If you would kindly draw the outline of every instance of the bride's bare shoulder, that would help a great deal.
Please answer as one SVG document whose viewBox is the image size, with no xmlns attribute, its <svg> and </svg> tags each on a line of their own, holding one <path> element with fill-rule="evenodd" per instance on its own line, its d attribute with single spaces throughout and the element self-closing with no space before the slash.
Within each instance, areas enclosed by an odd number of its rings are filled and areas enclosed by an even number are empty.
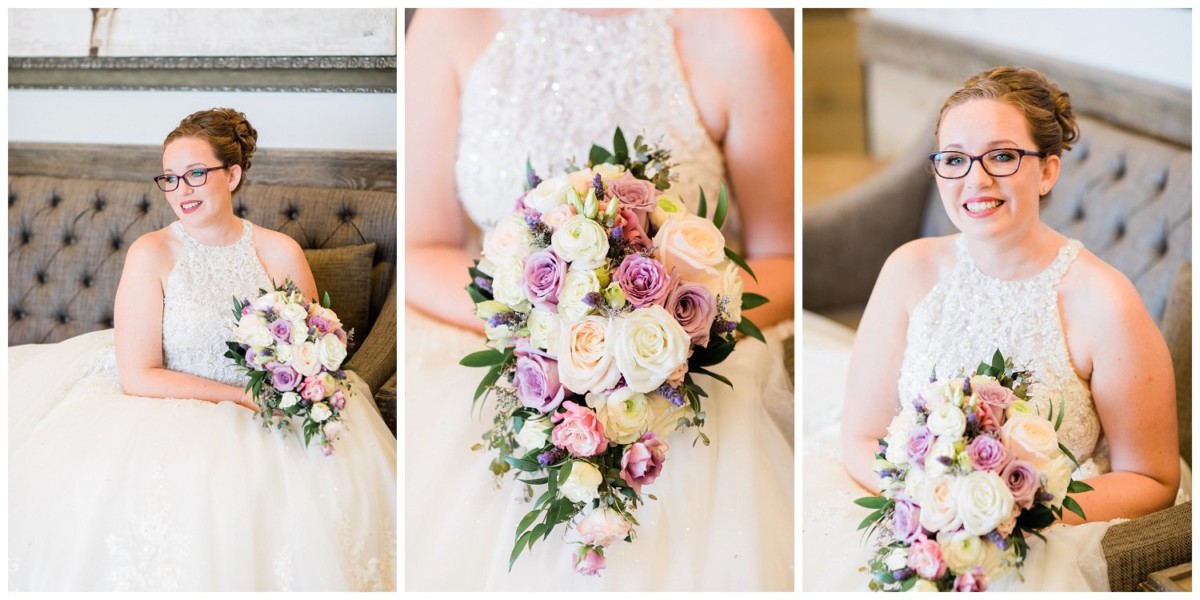
<svg viewBox="0 0 1200 600">
<path fill-rule="evenodd" d="M 182 242 L 171 230 L 169 225 L 160 229 L 143 234 L 130 245 L 125 257 L 125 262 L 135 266 L 139 269 L 160 273 L 168 272 L 175 262 L 181 248 Z"/>
<path fill-rule="evenodd" d="M 897 295 L 905 299 L 907 305 L 913 305 L 927 294 L 939 280 L 953 268 L 955 261 L 954 241 L 957 235 L 919 238 L 906 243 L 893 251 L 882 268 L 876 289 Z"/>
<path fill-rule="evenodd" d="M 489 44 L 507 17 L 504 9 L 418 9 L 414 14 L 406 33 L 406 50 L 416 57 L 433 58 L 451 63 L 460 81 L 470 67 Z"/>
<path fill-rule="evenodd" d="M 1115 322 L 1126 322 L 1133 317 L 1148 317 L 1147 309 L 1137 289 L 1126 275 L 1088 250 L 1083 249 L 1065 274 L 1058 288 L 1060 300 L 1067 315 L 1085 317 L 1075 320 L 1084 328 L 1092 324 L 1105 324 L 1097 330 L 1108 329 L 1107 324 Z"/>
</svg>

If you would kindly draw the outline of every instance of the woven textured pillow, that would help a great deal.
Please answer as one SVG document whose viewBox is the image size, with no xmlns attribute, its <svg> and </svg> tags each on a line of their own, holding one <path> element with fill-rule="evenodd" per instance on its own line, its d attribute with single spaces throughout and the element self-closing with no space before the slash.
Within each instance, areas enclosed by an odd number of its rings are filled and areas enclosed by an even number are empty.
<svg viewBox="0 0 1200 600">
<path fill-rule="evenodd" d="M 376 247 L 375 243 L 333 248 L 303 250 L 313 274 L 319 295 L 322 299 L 327 292 L 332 302 L 330 308 L 337 313 L 346 330 L 354 329 L 355 348 L 359 345 L 368 333 L 371 292 L 371 269 Z"/>
</svg>

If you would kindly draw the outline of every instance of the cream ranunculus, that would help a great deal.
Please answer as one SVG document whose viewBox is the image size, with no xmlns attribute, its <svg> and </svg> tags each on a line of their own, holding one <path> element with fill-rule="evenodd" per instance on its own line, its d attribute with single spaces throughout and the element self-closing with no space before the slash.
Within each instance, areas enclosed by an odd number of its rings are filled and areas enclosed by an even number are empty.
<svg viewBox="0 0 1200 600">
<path fill-rule="evenodd" d="M 591 172 L 594 179 L 594 174 L 600 174 L 603 181 L 621 178 L 625 170 L 624 165 L 603 163 L 592 167 Z"/>
<path fill-rule="evenodd" d="M 551 243 L 556 255 L 569 262 L 571 271 L 595 269 L 603 265 L 609 250 L 608 234 L 598 223 L 582 215 L 575 215 L 552 234 Z"/>
<path fill-rule="evenodd" d="M 286 409 L 296 405 L 300 399 L 300 395 L 294 392 L 286 392 L 281 396 L 279 408 Z"/>
<path fill-rule="evenodd" d="M 908 548 L 904 546 L 900 546 L 892 549 L 883 561 L 890 571 L 897 571 L 907 567 L 907 562 Z"/>
<path fill-rule="evenodd" d="M 1069 460 L 1066 456 L 1060 454 L 1058 457 L 1048 462 L 1040 474 L 1043 481 L 1043 489 L 1054 497 L 1047 503 L 1047 506 L 1056 507 L 1061 506 L 1066 495 L 1072 476 L 1072 471 Z"/>
<path fill-rule="evenodd" d="M 588 294 L 600 291 L 601 285 L 595 271 L 588 270 L 582 271 L 568 271 L 558 298 L 559 298 L 558 310 L 564 326 L 577 321 L 592 312 L 593 307 L 583 301 Z"/>
<path fill-rule="evenodd" d="M 293 346 L 280 344 L 275 347 L 275 360 L 280 363 L 288 364 L 292 361 Z"/>
<path fill-rule="evenodd" d="M 599 393 L 589 393 L 586 398 L 587 405 L 595 411 L 597 418 L 603 427 L 604 434 L 609 440 L 622 445 L 633 443 L 649 430 L 654 415 L 646 395 L 635 391 L 628 387 L 622 387 L 609 394 Z"/>
<path fill-rule="evenodd" d="M 526 194 L 523 201 L 526 207 L 530 208 L 544 215 L 557 207 L 565 205 L 567 201 L 566 197 L 567 181 L 562 177 L 554 177 L 542 181 Z"/>
<path fill-rule="evenodd" d="M 956 574 L 961 574 L 982 563 L 984 556 L 984 540 L 977 535 L 961 531 L 952 533 L 946 532 L 939 532 L 936 537 L 942 551 L 943 559 L 950 570 Z"/>
<path fill-rule="evenodd" d="M 961 479 L 958 492 L 958 513 L 962 521 L 965 532 L 978 536 L 984 535 L 995 529 L 1001 523 L 1010 517 L 1014 504 L 1013 496 L 1005 483 L 996 473 L 985 471 L 974 471 Z"/>
<path fill-rule="evenodd" d="M 550 437 L 550 433 L 554 426 L 547 417 L 541 417 L 533 419 L 526 419 L 520 431 L 514 436 L 518 444 L 528 450 L 537 450 L 545 447 Z"/>
<path fill-rule="evenodd" d="M 966 423 L 966 418 L 961 409 L 947 403 L 929 414 L 927 425 L 931 433 L 938 437 L 953 441 L 961 439 L 965 431 Z"/>
<path fill-rule="evenodd" d="M 1006 449 L 1019 459 L 1030 462 L 1040 471 L 1045 471 L 1049 462 L 1061 455 L 1061 451 L 1058 447 L 1058 439 L 1052 423 L 1038 415 L 1026 413 L 1018 413 L 1010 416 L 1001 429 L 1001 438 Z"/>
<path fill-rule="evenodd" d="M 511 256 L 494 260 L 493 296 L 495 300 L 515 309 L 520 310 L 530 305 L 523 283 L 525 269 L 523 259 Z"/>
<path fill-rule="evenodd" d="M 532 236 L 527 225 L 522 217 L 513 214 L 501 219 L 494 229 L 484 235 L 482 254 L 489 261 L 493 263 L 503 258 L 512 257 L 523 259 L 533 253 L 532 242 Z"/>
<path fill-rule="evenodd" d="M 662 195 L 657 198 L 655 206 L 650 216 L 651 221 L 656 227 L 661 228 L 663 224 L 669 219 L 678 217 L 687 213 L 687 207 L 677 196 Z"/>
<path fill-rule="evenodd" d="M 332 412 L 328 406 L 323 402 L 319 402 L 312 405 L 309 413 L 313 420 L 317 422 L 323 422 L 329 418 L 332 414 Z"/>
<path fill-rule="evenodd" d="M 320 354 L 316 344 L 311 342 L 304 342 L 304 343 L 292 346 L 292 359 L 290 366 L 300 374 L 309 377 L 315 376 L 321 369 Z"/>
<path fill-rule="evenodd" d="M 572 461 L 571 468 L 566 480 L 559 488 L 560 493 L 572 502 L 589 502 L 599 497 L 598 488 L 603 480 L 602 474 L 595 466 L 583 461 Z"/>
<path fill-rule="evenodd" d="M 712 280 L 721 277 L 717 267 L 725 258 L 725 238 L 710 220 L 694 215 L 686 214 L 665 221 L 654 238 L 655 256 L 670 272 L 674 267 L 684 280 L 708 285 Z"/>
<path fill-rule="evenodd" d="M 656 390 L 687 358 L 687 353 L 690 346 L 690 338 L 687 333 L 663 307 L 656 305 L 636 309 L 616 320 L 612 353 L 616 356 L 617 364 L 629 387 L 636 391 L 644 393 Z"/>
<path fill-rule="evenodd" d="M 561 333 L 561 320 L 558 314 L 535 308 L 530 311 L 527 324 L 530 334 L 530 344 L 539 349 L 546 351 L 551 358 L 557 357 L 559 340 Z"/>
<path fill-rule="evenodd" d="M 321 363 L 328 371 L 335 371 L 339 369 L 347 354 L 346 345 L 333 333 L 323 335 L 317 343 Z"/>
<path fill-rule="evenodd" d="M 958 528 L 961 524 L 961 518 L 958 512 L 959 479 L 951 475 L 943 475 L 927 480 L 922 487 L 923 494 L 918 500 L 921 510 L 919 519 L 922 526 L 933 532 L 952 531 Z"/>
<path fill-rule="evenodd" d="M 587 316 L 565 328 L 560 337 L 558 352 L 558 369 L 561 383 L 577 394 L 605 391 L 615 386 L 621 375 L 611 348 L 611 325 L 607 319 L 597 316 Z"/>
</svg>

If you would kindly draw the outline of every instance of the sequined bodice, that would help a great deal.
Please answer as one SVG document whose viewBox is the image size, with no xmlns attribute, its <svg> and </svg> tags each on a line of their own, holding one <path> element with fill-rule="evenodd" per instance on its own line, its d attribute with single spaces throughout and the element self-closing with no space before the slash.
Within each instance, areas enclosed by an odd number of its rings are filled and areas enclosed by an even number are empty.
<svg viewBox="0 0 1200 600">
<path fill-rule="evenodd" d="M 926 384 L 933 368 L 941 376 L 973 371 L 981 361 L 989 360 L 997 348 L 1018 366 L 1034 371 L 1036 382 L 1030 388 L 1031 400 L 1040 414 L 1047 414 L 1052 403 L 1056 414 L 1061 402 L 1065 402 L 1066 414 L 1058 435 L 1081 463 L 1081 475 L 1088 476 L 1109 470 L 1101 438 L 1101 429 L 1088 384 L 1077 376 L 1070 358 L 1058 308 L 1056 286 L 1077 256 L 1083 244 L 1071 239 L 1062 246 L 1050 266 L 1032 278 L 1014 281 L 996 279 L 981 272 L 971 258 L 961 235 L 955 242 L 956 263 L 951 273 L 938 283 L 918 305 L 910 317 L 899 385 L 901 403 L 907 407 Z"/>
<path fill-rule="evenodd" d="M 235 385 L 244 385 L 246 379 L 224 355 L 227 341 L 231 340 L 235 322 L 232 314 L 234 297 L 241 299 L 258 297 L 258 289 L 270 289 L 271 282 L 253 247 L 251 222 L 243 221 L 243 233 L 235 244 L 220 247 L 204 245 L 187 234 L 178 220 L 170 226 L 172 233 L 182 241 L 184 251 L 167 279 L 164 292 L 162 339 L 164 365 L 169 369 Z"/>
<path fill-rule="evenodd" d="M 610 148 L 614 128 L 620 126 L 630 144 L 638 133 L 671 149 L 679 178 L 670 189 L 695 210 L 700 185 L 711 199 L 716 197 L 721 180 L 727 183 L 722 153 L 706 132 L 691 97 L 674 44 L 669 9 L 636 10 L 614 17 L 598 18 L 560 9 L 515 11 L 468 73 L 462 92 L 456 172 L 457 192 L 470 218 L 485 232 L 511 211 L 522 190 L 526 158 L 543 177 L 561 174 L 569 158 L 583 164 L 593 143 Z M 731 247 L 740 247 L 740 221 L 733 206 L 722 230 Z"/>
</svg>

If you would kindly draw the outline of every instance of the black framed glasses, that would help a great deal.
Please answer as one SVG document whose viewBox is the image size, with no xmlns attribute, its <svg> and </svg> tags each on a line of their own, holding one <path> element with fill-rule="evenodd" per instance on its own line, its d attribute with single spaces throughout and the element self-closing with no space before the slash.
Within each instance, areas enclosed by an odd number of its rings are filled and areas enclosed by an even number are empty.
<svg viewBox="0 0 1200 600">
<path fill-rule="evenodd" d="M 928 155 L 932 163 L 934 171 L 938 176 L 947 179 L 956 179 L 964 177 L 968 174 L 974 163 L 978 161 L 987 174 L 994 177 L 1004 177 L 1012 175 L 1019 170 L 1022 156 L 1031 156 L 1044 158 L 1045 153 L 1012 148 L 996 148 L 976 157 L 963 152 L 955 151 L 946 151 L 938 152 Z"/>
<path fill-rule="evenodd" d="M 179 186 L 180 180 L 183 180 L 189 187 L 198 187 L 203 186 L 206 182 L 208 173 L 213 170 L 218 170 L 227 168 L 227 164 L 216 167 L 197 167 L 187 170 L 183 175 L 165 174 L 155 177 L 154 180 L 162 192 L 168 192 L 175 191 Z"/>
</svg>

